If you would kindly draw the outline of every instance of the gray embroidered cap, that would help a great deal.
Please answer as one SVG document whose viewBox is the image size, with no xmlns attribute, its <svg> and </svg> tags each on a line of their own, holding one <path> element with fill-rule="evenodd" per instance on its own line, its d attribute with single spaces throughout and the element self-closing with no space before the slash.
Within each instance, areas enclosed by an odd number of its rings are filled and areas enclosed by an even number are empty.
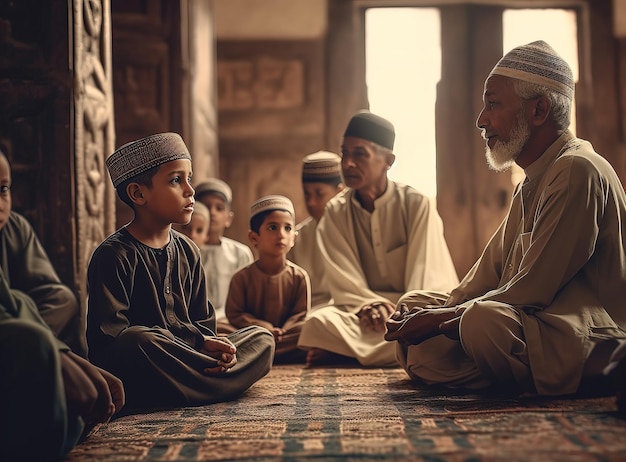
<svg viewBox="0 0 626 462">
<path fill-rule="evenodd" d="M 309 182 L 318 182 L 338 184 L 342 181 L 341 157 L 334 153 L 326 151 L 320 151 L 308 155 L 303 159 L 302 180 L 304 183 Z"/>
<path fill-rule="evenodd" d="M 491 71 L 490 75 L 500 75 L 544 86 L 560 93 L 571 99 L 573 98 L 575 84 L 571 68 L 567 63 L 550 45 L 543 41 L 536 41 L 528 44 L 516 47 L 503 56 Z"/>
<path fill-rule="evenodd" d="M 171 161 L 181 159 L 191 159 L 189 152 L 181 136 L 176 133 L 159 133 L 125 144 L 112 153 L 106 160 L 106 166 L 115 188 L 123 182 L 136 176 L 152 168 Z"/>
</svg>

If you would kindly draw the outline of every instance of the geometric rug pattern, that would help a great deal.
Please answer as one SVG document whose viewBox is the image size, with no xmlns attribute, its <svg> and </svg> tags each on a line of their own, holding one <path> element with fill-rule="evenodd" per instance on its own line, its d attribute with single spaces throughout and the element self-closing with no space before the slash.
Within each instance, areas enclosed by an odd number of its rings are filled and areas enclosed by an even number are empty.
<svg viewBox="0 0 626 462">
<path fill-rule="evenodd" d="M 307 369 L 297 365 L 277 365 L 242 397 L 233 402 L 121 416 L 104 425 L 97 426 L 64 460 L 68 462 L 87 461 L 191 461 L 240 460 L 263 461 L 337 460 L 452 461 L 626 461 L 626 421 L 616 413 L 614 398 L 554 399 L 489 396 L 420 388 L 411 382 L 405 372 L 399 368 L 377 369 L 332 367 Z"/>
</svg>

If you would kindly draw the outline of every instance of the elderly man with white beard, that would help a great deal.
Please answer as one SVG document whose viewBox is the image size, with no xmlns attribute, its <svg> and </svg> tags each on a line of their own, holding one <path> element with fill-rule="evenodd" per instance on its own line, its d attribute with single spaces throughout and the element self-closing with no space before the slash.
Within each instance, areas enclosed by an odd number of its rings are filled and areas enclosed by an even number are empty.
<svg viewBox="0 0 626 462">
<path fill-rule="evenodd" d="M 568 130 L 574 85 L 571 68 L 546 42 L 538 41 L 512 49 L 494 67 L 485 82 L 482 109 L 476 123 L 486 141 L 486 157 L 491 168 L 500 171 L 508 169 L 514 162 L 524 169 L 526 179 L 515 189 L 509 212 L 487 245 L 479 259 L 456 288 L 449 294 L 419 291 L 408 292 L 398 301 L 397 310 L 387 322 L 386 341 L 397 341 L 397 357 L 412 379 L 421 384 L 470 389 L 496 388 L 515 392 L 548 395 L 582 393 L 588 383 L 597 386 L 611 355 L 626 336 L 626 236 L 622 218 L 626 216 L 626 196 L 620 180 L 609 163 L 595 151 L 590 143 L 576 137 Z"/>
</svg>

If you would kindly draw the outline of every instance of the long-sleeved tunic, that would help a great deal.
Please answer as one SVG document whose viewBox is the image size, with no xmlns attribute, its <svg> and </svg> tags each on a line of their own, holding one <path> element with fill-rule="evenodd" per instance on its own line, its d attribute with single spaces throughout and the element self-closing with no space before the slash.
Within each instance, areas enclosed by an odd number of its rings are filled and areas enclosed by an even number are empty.
<svg viewBox="0 0 626 462">
<path fill-rule="evenodd" d="M 526 178 L 515 190 L 509 212 L 485 248 L 481 256 L 458 286 L 441 303 L 446 306 L 465 306 L 459 329 L 464 352 L 475 336 L 488 336 L 485 331 L 469 332 L 463 319 L 471 316 L 475 307 L 491 307 L 478 312 L 485 316 L 492 310 L 495 317 L 499 311 L 509 312 L 519 325 L 520 333 L 511 333 L 511 343 L 518 343 L 515 352 L 505 344 L 472 359 L 476 365 L 463 370 L 446 370 L 437 377 L 431 374 L 429 381 L 435 383 L 473 383 L 507 376 L 506 364 L 520 364 L 518 357 L 523 356 L 526 372 L 535 390 L 541 395 L 575 394 L 582 379 L 586 363 L 595 346 L 606 340 L 626 338 L 626 309 L 624 305 L 626 290 L 626 236 L 624 226 L 626 214 L 626 195 L 617 174 L 606 160 L 595 152 L 591 144 L 565 132 L 538 159 L 525 169 Z M 459 356 L 453 362 L 447 354 L 459 349 L 433 348 L 434 343 L 446 343 L 440 336 L 409 347 L 407 370 L 415 371 L 422 367 L 415 358 L 427 358 L 427 364 L 468 364 Z M 408 301 L 421 299 L 431 305 L 437 298 L 413 293 L 402 298 Z M 488 364 L 499 364 L 501 370 L 490 367 L 487 375 L 482 370 Z M 515 376 L 524 377 L 520 371 Z"/>
<path fill-rule="evenodd" d="M 282 340 L 276 347 L 276 356 L 290 353 L 297 349 L 297 344 L 299 336 L 305 317 L 311 307 L 309 277 L 303 269 L 288 260 L 283 271 L 275 275 L 270 275 L 263 272 L 255 262 L 237 272 L 232 278 L 226 306 L 226 312 L 229 322 L 234 326 L 239 328 L 256 325 L 271 329 L 275 327 L 281 328 L 286 332 Z"/>
<path fill-rule="evenodd" d="M 318 227 L 318 243 L 324 259 L 327 279 L 334 305 L 311 312 L 301 333 L 300 346 L 306 348 L 318 348 L 358 359 L 361 364 L 369 366 L 387 366 L 396 364 L 395 347 L 383 339 L 383 333 L 362 332 L 357 314 L 363 306 L 375 302 L 396 303 L 401 295 L 411 289 L 450 290 L 458 284 L 458 278 L 444 237 L 442 222 L 431 200 L 409 186 L 389 181 L 387 189 L 374 203 L 374 209 L 371 213 L 363 208 L 356 199 L 354 190 L 349 189 L 329 201 Z"/>
<path fill-rule="evenodd" d="M 530 366 L 536 389 L 541 394 L 574 393 L 580 382 L 586 359 L 595 343 L 603 338 L 626 338 L 626 307 L 623 302 L 626 291 L 626 196 L 619 178 L 609 163 L 595 152 L 591 144 L 566 132 L 536 161 L 525 170 L 526 178 L 515 191 L 509 212 L 476 263 L 446 301 L 447 306 L 463 305 L 470 306 L 477 301 L 494 301 L 513 307 L 521 318 Z"/>
<path fill-rule="evenodd" d="M 295 244 L 289 253 L 288 257 L 292 262 L 305 269 L 309 276 L 311 284 L 311 305 L 313 309 L 331 304 L 332 300 L 330 294 L 323 258 L 317 242 L 316 232 L 318 221 L 311 217 L 308 217 L 296 226 L 297 236 Z"/>
<path fill-rule="evenodd" d="M 90 262 L 88 272 L 89 303 L 87 335 L 90 359 L 120 377 L 126 388 L 128 406 L 200 405 L 235 398 L 268 372 L 273 358 L 274 343 L 271 334 L 265 329 L 253 327 L 230 334 L 228 338 L 237 348 L 238 363 L 225 374 L 205 375 L 202 370 L 216 365 L 216 359 L 200 352 L 206 337 L 215 337 L 215 314 L 207 296 L 206 280 L 198 249 L 190 239 L 175 231 L 170 232 L 170 242 L 162 249 L 151 248 L 136 240 L 125 228 L 121 228 L 106 239 L 95 251 Z"/>
<path fill-rule="evenodd" d="M 5 275 L 10 287 L 26 293 L 35 303 L 41 315 L 56 336 L 69 346 L 76 353 L 82 356 L 86 356 L 85 322 L 85 309 L 81 310 L 75 295 L 67 286 L 62 283 L 50 261 L 48 256 L 29 222 L 18 213 L 11 211 L 7 221 L 0 231 L 0 266 Z"/>
</svg>

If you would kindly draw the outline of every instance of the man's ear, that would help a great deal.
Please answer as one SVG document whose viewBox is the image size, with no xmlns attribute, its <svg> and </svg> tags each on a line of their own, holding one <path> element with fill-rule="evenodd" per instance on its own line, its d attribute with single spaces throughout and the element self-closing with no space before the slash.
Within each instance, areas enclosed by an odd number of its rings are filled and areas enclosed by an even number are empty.
<svg viewBox="0 0 626 462">
<path fill-rule="evenodd" d="M 145 204 L 145 199 L 143 193 L 142 186 L 138 183 L 132 182 L 127 185 L 126 190 L 128 196 L 132 202 L 138 205 L 142 205 Z"/>
<path fill-rule="evenodd" d="M 389 170 L 390 167 L 391 169 L 391 167 L 395 161 L 396 157 L 395 154 L 391 153 L 387 153 L 389 154 L 386 154 L 386 162 Z"/>
<path fill-rule="evenodd" d="M 550 114 L 552 108 L 552 104 L 549 98 L 545 96 L 542 96 L 531 102 L 533 103 L 532 110 L 532 123 L 537 126 L 543 125 Z"/>
</svg>

